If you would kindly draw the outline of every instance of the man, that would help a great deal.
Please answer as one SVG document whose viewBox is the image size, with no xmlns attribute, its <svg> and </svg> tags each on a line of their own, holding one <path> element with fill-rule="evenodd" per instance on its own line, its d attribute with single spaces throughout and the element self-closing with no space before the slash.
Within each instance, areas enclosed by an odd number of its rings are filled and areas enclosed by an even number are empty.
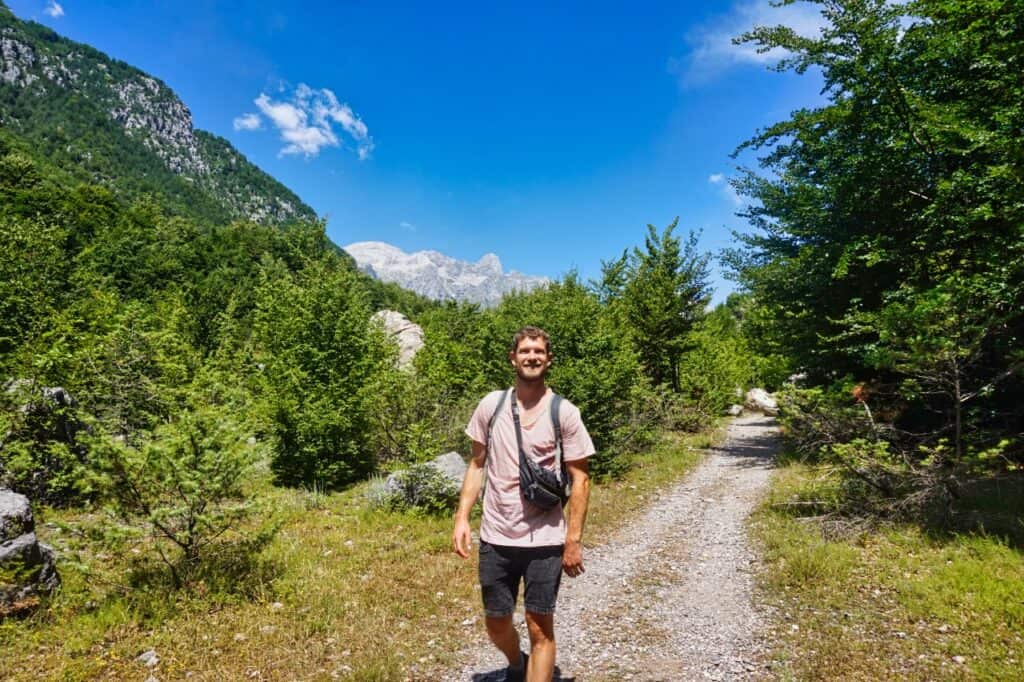
<svg viewBox="0 0 1024 682">
<path fill-rule="evenodd" d="M 508 658 L 507 680 L 551 681 L 555 663 L 554 610 L 562 571 L 572 578 L 584 573 L 581 541 L 589 496 L 588 457 L 594 454 L 594 446 L 576 407 L 564 399 L 559 409 L 563 456 L 572 485 L 566 520 L 560 504 L 544 511 L 523 499 L 519 489 L 519 457 L 511 394 L 498 390 L 482 399 L 465 431 L 472 441 L 472 456 L 463 483 L 453 531 L 453 550 L 464 559 L 469 556 L 471 537 L 469 514 L 479 495 L 483 476 L 487 475 L 480 535 L 480 578 L 487 632 L 492 642 Z M 549 407 L 553 393 L 544 382 L 553 358 L 548 334 L 537 327 L 526 327 L 515 333 L 509 359 L 515 371 L 515 396 L 520 420 L 524 453 L 542 466 L 555 470 L 556 440 Z M 531 644 L 530 655 L 522 654 L 512 617 L 521 580 L 524 584 L 525 617 Z"/>
</svg>

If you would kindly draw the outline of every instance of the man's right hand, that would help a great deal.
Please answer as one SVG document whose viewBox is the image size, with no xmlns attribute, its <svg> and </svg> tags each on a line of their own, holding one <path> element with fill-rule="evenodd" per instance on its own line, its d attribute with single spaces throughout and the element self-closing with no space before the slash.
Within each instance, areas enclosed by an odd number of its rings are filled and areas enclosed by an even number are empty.
<svg viewBox="0 0 1024 682">
<path fill-rule="evenodd" d="M 461 558 L 465 559 L 469 557 L 472 540 L 470 524 L 467 519 L 457 518 L 455 524 L 452 536 L 453 549 Z"/>
</svg>

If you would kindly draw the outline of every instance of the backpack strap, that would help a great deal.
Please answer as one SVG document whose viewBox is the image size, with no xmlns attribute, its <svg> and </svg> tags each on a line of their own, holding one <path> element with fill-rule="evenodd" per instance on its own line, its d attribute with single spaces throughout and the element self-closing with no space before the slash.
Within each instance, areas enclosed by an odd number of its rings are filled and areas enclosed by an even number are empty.
<svg viewBox="0 0 1024 682">
<path fill-rule="evenodd" d="M 502 391 L 495 409 L 490 418 L 488 423 L 485 459 L 487 454 L 489 454 L 491 446 L 491 438 L 493 426 L 503 407 L 511 390 L 511 389 Z"/>
<path fill-rule="evenodd" d="M 550 403 L 550 415 L 555 436 L 556 454 L 556 466 L 558 471 L 561 472 L 563 468 L 563 463 L 562 459 L 563 455 L 561 427 L 559 411 L 562 400 L 562 396 L 553 393 Z"/>
</svg>

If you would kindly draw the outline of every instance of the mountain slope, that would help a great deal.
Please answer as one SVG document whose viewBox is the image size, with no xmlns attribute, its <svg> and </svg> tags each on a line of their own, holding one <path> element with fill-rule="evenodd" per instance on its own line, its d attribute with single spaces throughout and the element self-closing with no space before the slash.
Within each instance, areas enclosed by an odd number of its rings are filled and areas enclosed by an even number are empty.
<svg viewBox="0 0 1024 682">
<path fill-rule="evenodd" d="M 487 254 L 475 263 L 454 259 L 436 251 L 421 251 L 409 254 L 387 243 L 369 241 L 350 244 L 344 248 L 355 260 L 361 270 L 385 282 L 393 282 L 420 295 L 436 300 L 452 300 L 474 302 L 489 306 L 497 305 L 504 294 L 516 291 L 529 291 L 550 281 L 545 277 L 525 275 L 516 271 L 504 272 L 499 258 L 494 254 Z"/>
<path fill-rule="evenodd" d="M 113 59 L 90 47 L 67 39 L 38 24 L 20 21 L 0 2 L 0 127 L 30 144 L 34 154 L 70 174 L 74 180 L 105 185 L 129 199 L 148 194 L 160 194 L 175 212 L 221 222 L 237 218 L 264 223 L 282 223 L 298 219 L 316 219 L 315 212 L 291 191 L 249 162 L 224 139 L 193 128 L 190 110 L 164 83 L 121 61 Z"/>
</svg>

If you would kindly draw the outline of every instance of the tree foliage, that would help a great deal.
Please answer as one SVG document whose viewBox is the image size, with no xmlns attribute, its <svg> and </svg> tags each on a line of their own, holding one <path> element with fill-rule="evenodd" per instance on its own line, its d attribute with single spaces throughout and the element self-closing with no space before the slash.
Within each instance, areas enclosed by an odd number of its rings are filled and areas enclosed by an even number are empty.
<svg viewBox="0 0 1024 682">
<path fill-rule="evenodd" d="M 760 312 L 762 334 L 818 383 L 830 383 L 846 375 L 865 382 L 872 396 L 905 432 L 930 445 L 946 439 L 955 453 L 984 452 L 1011 433 L 1019 436 L 1007 461 L 1024 456 L 1019 435 L 1024 417 L 1021 336 L 1024 331 L 1024 138 L 1024 82 L 1019 77 L 1024 46 L 1024 18 L 1017 3 L 1004 0 L 918 0 L 904 4 L 876 0 L 834 0 L 819 3 L 825 23 L 821 36 L 805 37 L 786 27 L 760 27 L 742 37 L 762 49 L 783 48 L 789 52 L 778 68 L 822 73 L 828 104 L 795 112 L 789 119 L 766 128 L 740 148 L 761 150 L 762 176 L 749 169 L 739 188 L 755 200 L 746 215 L 758 231 L 744 238 L 747 248 L 730 259 Z"/>
</svg>

